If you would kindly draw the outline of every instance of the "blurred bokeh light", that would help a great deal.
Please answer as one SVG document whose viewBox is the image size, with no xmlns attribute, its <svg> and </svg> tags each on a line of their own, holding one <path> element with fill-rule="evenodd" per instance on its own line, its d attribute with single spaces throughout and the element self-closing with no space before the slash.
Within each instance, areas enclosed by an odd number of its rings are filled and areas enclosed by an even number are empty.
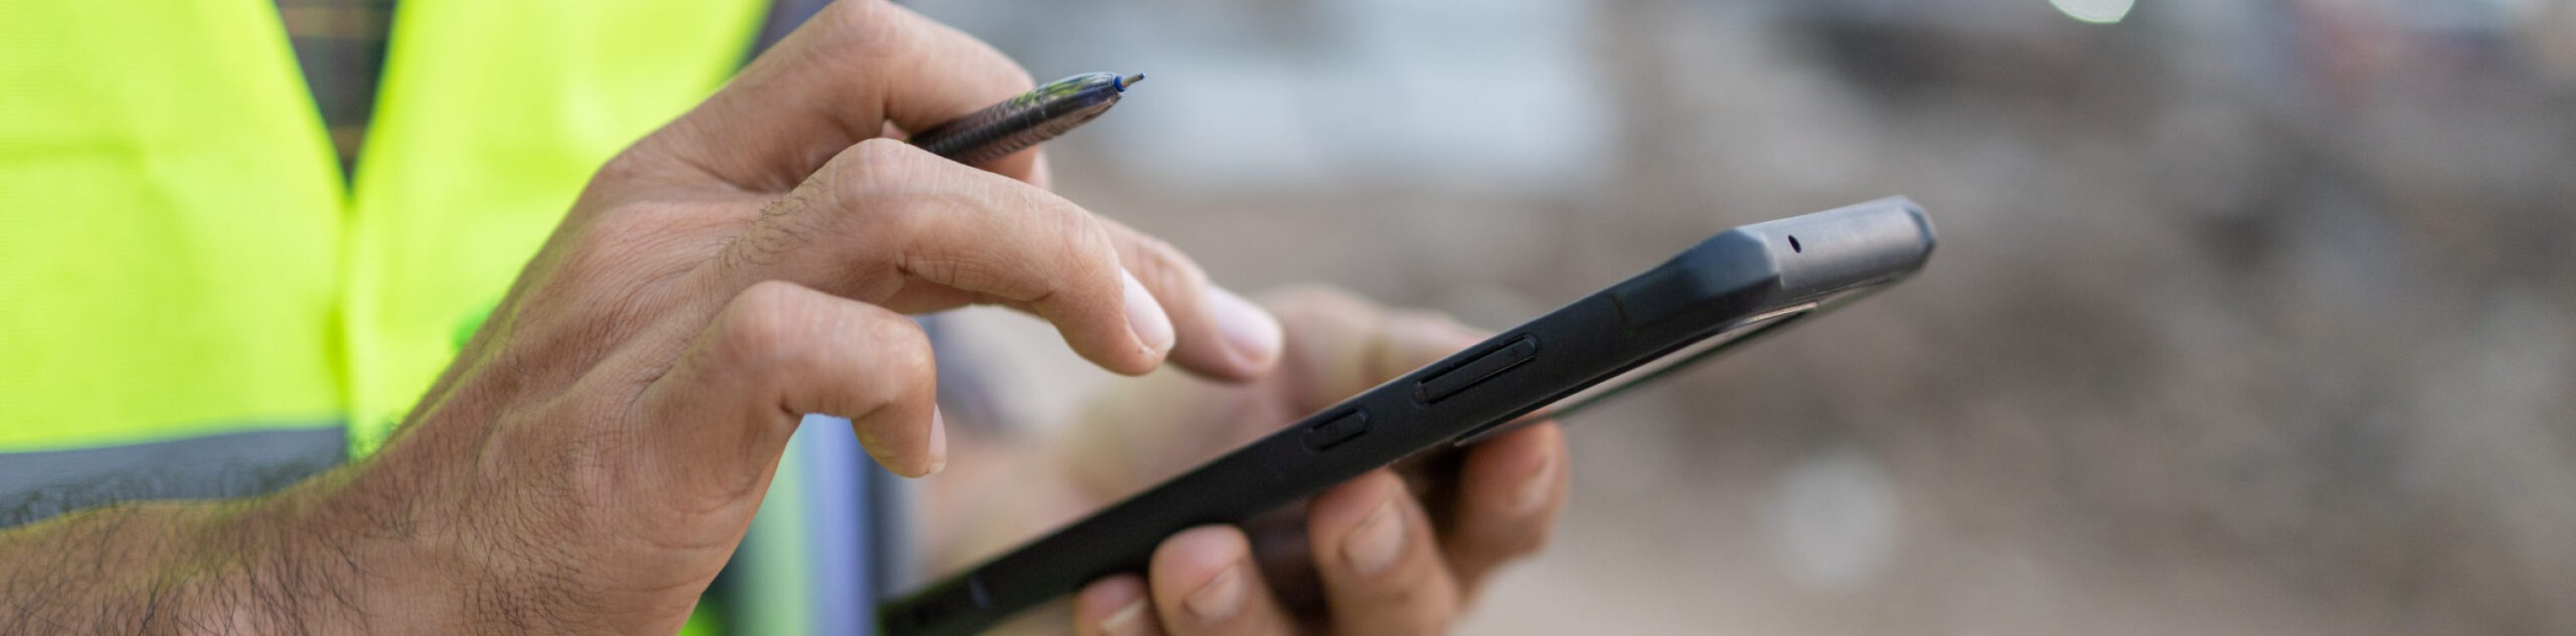
<svg viewBox="0 0 2576 636">
<path fill-rule="evenodd" d="M 2133 7 L 2133 0 L 2050 0 L 2053 5 L 2069 16 L 2080 21 L 2095 23 L 2115 23 L 2124 18 Z"/>
<path fill-rule="evenodd" d="M 1053 147 L 1059 190 L 1076 202 L 1172 240 L 1238 290 L 1316 279 L 1387 302 L 1443 309 L 1490 328 L 1510 325 L 1615 280 L 1723 227 L 1902 193 L 1933 211 L 1945 243 L 1923 278 L 1574 421 L 1576 497 L 1553 548 L 1491 589 L 1466 631 L 1477 634 L 2269 634 L 2576 633 L 2576 364 L 2576 0 L 2223 0 L 1198 0 L 926 0 L 913 5 L 1009 51 L 1043 79 L 1089 70 L 1148 71 L 1154 78 L 1107 118 Z M 1002 366 L 1020 418 L 1045 427 L 1106 376 L 1088 370 L 1026 322 L 987 313 L 964 318 L 1033 344 Z"/>
</svg>

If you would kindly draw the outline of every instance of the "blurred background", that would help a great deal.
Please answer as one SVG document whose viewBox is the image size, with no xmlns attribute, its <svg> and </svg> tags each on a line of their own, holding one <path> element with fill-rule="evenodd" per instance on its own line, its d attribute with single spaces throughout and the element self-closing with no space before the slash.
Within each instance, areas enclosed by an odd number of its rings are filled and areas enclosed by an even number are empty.
<svg viewBox="0 0 2576 636">
<path fill-rule="evenodd" d="M 1931 209 L 1944 242 L 1924 277 L 1572 422 L 1575 497 L 1551 551 L 1502 578 L 1463 631 L 1475 634 L 2271 634 L 2576 633 L 2576 267 L 2576 1 L 2566 0 L 1233 0 L 919 0 L 908 4 L 1005 49 L 1044 80 L 1091 70 L 1146 71 L 1153 79 L 1103 120 L 1052 146 L 1059 190 L 1078 203 L 1174 241 L 1237 290 L 1322 280 L 1388 303 L 1439 308 L 1486 327 L 1509 326 L 1628 275 L 1722 228 L 1903 193 Z M 1072 358 L 1033 320 L 977 311 L 959 321 L 1042 345 L 992 370 L 1024 391 L 1012 419 L 1050 427 L 1108 377 Z"/>
</svg>

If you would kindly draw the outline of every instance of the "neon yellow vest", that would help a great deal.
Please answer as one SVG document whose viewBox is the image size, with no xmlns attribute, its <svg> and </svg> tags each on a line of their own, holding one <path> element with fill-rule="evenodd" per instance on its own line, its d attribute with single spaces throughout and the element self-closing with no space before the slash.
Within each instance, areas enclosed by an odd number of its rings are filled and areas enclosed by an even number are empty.
<svg viewBox="0 0 2576 636">
<path fill-rule="evenodd" d="M 80 458 L 92 449 L 259 432 L 340 434 L 354 455 L 377 445 L 455 353 L 456 333 L 495 303 L 597 166 L 617 151 L 710 93 L 737 67 L 766 8 L 764 0 L 406 0 L 398 5 L 378 105 L 352 187 L 344 184 L 271 0 L 0 0 L 0 481 L 16 457 Z"/>
<path fill-rule="evenodd" d="M 456 330 L 493 304 L 604 159 L 706 96 L 737 67 L 766 4 L 757 0 L 410 0 L 399 4 L 379 104 L 352 189 L 343 183 L 271 0 L 132 2 L 0 1 L 0 155 L 0 283 L 7 305 L 0 327 L 0 453 L 148 441 L 288 423 L 350 422 L 354 450 L 372 449 L 454 354 Z"/>
</svg>

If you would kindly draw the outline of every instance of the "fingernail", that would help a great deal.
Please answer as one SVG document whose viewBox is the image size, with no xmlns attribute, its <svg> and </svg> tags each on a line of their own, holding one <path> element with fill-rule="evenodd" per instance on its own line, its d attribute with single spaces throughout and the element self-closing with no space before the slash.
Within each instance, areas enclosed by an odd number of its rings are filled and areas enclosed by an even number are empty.
<svg viewBox="0 0 2576 636">
<path fill-rule="evenodd" d="M 1149 636 L 1153 633 L 1145 620 L 1146 603 L 1142 598 L 1126 605 L 1106 618 L 1098 626 L 1099 631 L 1107 636 Z"/>
<path fill-rule="evenodd" d="M 1175 331 L 1170 319 L 1158 302 L 1146 288 L 1131 274 L 1122 269 L 1124 310 L 1133 334 L 1153 355 L 1160 356 L 1169 351 L 1175 341 Z"/>
<path fill-rule="evenodd" d="M 1187 597 L 1183 603 L 1201 623 L 1217 623 L 1232 617 L 1241 607 L 1243 595 L 1242 566 L 1238 564 L 1229 567 Z"/>
<path fill-rule="evenodd" d="M 1403 546 L 1402 515 L 1390 500 L 1384 502 L 1345 538 L 1342 550 L 1344 558 L 1355 571 L 1363 575 L 1374 574 L 1388 567 L 1395 561 Z"/>
<path fill-rule="evenodd" d="M 947 443 L 944 416 L 935 405 L 929 430 L 928 455 L 929 465 L 923 476 L 938 474 L 943 471 L 947 461 Z"/>
<path fill-rule="evenodd" d="M 1515 514 L 1526 514 L 1534 512 L 1545 502 L 1553 484 L 1553 474 L 1557 459 L 1551 454 L 1544 459 L 1542 465 L 1521 484 L 1516 489 L 1510 504 Z"/>
<path fill-rule="evenodd" d="M 1219 329 L 1235 358 L 1252 367 L 1267 367 L 1274 361 L 1280 350 L 1284 333 L 1279 322 L 1266 310 L 1244 298 L 1222 287 L 1210 287 L 1209 295 L 1210 305 Z"/>
</svg>

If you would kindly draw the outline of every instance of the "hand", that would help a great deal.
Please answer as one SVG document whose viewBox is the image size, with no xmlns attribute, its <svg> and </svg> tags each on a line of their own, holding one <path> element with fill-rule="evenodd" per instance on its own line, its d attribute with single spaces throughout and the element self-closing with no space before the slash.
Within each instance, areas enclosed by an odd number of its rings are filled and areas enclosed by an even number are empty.
<svg viewBox="0 0 2576 636">
<path fill-rule="evenodd" d="M 1298 515 L 1250 527 L 1210 526 L 1184 531 L 1161 544 L 1145 576 L 1121 575 L 1090 584 L 1072 602 L 1072 633 L 1101 636 L 1324 633 L 1341 634 L 1419 634 L 1444 632 L 1498 566 L 1535 550 L 1545 541 L 1566 493 L 1567 455 L 1559 429 L 1542 423 L 1503 435 L 1439 460 L 1372 472 L 1311 499 Z M 978 506 L 937 536 L 967 537 L 936 566 L 952 568 L 1044 528 L 1162 481 L 1241 443 L 1481 340 L 1483 336 L 1435 314 L 1384 310 L 1343 292 L 1309 288 L 1270 295 L 1267 303 L 1287 328 L 1287 347 L 1276 371 L 1247 383 L 1221 384 L 1165 373 L 1113 387 L 1066 433 L 1023 463 L 1046 474 L 986 475 L 979 493 L 934 492 L 933 513 L 954 505 Z M 1013 622 L 1017 632 L 1062 632 L 1062 613 Z M 1071 488 L 1049 490 L 1030 486 L 1070 482 Z M 978 471 L 994 468 L 993 458 L 978 458 Z"/>
<path fill-rule="evenodd" d="M 1207 286 L 1193 263 L 1164 244 L 1103 220 L 1045 191 L 1034 152 L 977 171 L 875 135 L 921 128 L 1030 89 L 1028 75 L 985 45 L 885 2 L 847 1 L 828 8 L 706 102 L 607 163 L 485 326 L 377 455 L 263 500 L 227 504 L 136 506 L 0 535 L 0 558 L 93 540 L 97 576 L 36 572 L 0 562 L 0 589 L 47 590 L 16 616 L 65 631 L 145 631 L 155 620 L 266 632 L 673 632 L 743 537 L 799 417 L 812 411 L 848 417 L 868 452 L 893 472 L 916 476 L 941 469 L 944 437 L 933 407 L 933 361 L 924 336 L 903 314 L 973 303 L 1007 304 L 1052 321 L 1075 352 L 1118 373 L 1146 373 L 1167 358 L 1212 377 L 1254 376 L 1275 360 L 1276 324 L 1248 303 Z M 105 582 L 89 587 L 43 584 L 49 577 Z"/>
</svg>

